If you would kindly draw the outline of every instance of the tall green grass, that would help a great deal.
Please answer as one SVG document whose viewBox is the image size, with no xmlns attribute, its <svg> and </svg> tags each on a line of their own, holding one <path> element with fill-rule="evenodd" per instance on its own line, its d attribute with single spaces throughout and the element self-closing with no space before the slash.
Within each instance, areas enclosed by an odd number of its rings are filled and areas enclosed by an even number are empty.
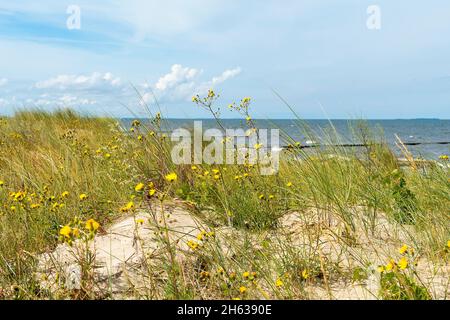
<svg viewBox="0 0 450 320">
<path fill-rule="evenodd" d="M 238 231 L 246 241 L 234 244 L 239 256 L 230 259 L 218 253 L 216 246 L 211 248 L 208 264 L 238 271 L 255 270 L 265 282 L 265 286 L 254 290 L 278 298 L 306 298 L 305 283 L 300 274 L 306 269 L 311 277 L 326 282 L 335 277 L 342 277 L 345 272 L 312 247 L 307 250 L 298 250 L 283 242 L 261 240 L 261 249 L 256 249 L 250 239 L 270 234 L 280 228 L 280 218 L 290 212 L 296 212 L 306 220 L 310 212 L 315 212 L 321 224 L 318 233 L 337 223 L 342 227 L 335 240 L 352 247 L 359 233 L 376 236 L 376 222 L 384 216 L 392 223 L 407 229 L 410 234 L 410 242 L 421 254 L 438 263 L 448 258 L 444 248 L 450 236 L 449 212 L 450 196 L 449 169 L 432 162 L 422 169 L 400 167 L 398 160 L 378 132 L 371 132 L 363 123 L 353 131 L 356 138 L 364 142 L 368 147 L 361 149 L 335 146 L 343 139 L 334 131 L 322 134 L 323 141 L 328 142 L 328 146 L 311 150 L 294 147 L 283 152 L 279 172 L 271 176 L 260 176 L 257 166 L 233 165 L 187 165 L 177 166 L 172 163 L 170 156 L 172 145 L 169 139 L 158 132 L 162 120 L 157 115 L 149 125 L 136 124 L 130 132 L 114 119 L 83 117 L 68 109 L 52 113 L 37 111 L 21 112 L 11 117 L 2 119 L 0 126 L 0 251 L 0 288 L 17 288 L 4 297 L 36 298 L 43 297 L 33 275 L 37 254 L 56 247 L 60 227 L 77 217 L 85 219 L 94 218 L 106 226 L 123 214 L 120 210 L 127 202 L 134 201 L 145 208 L 145 203 L 134 198 L 134 187 L 138 182 L 153 183 L 157 190 L 165 190 L 167 182 L 163 178 L 168 172 L 176 172 L 179 178 L 170 191 L 170 196 L 182 199 L 190 204 L 193 214 L 199 214 L 213 227 L 229 226 Z M 209 296 L 231 298 L 239 294 L 234 287 L 240 281 L 227 279 L 208 281 Z M 171 289 L 166 296 L 172 298 L 205 296 L 200 293 L 203 283 L 198 283 L 191 289 L 192 279 L 181 274 L 172 286 L 181 286 L 177 295 Z M 297 275 L 280 289 L 273 282 L 274 273 Z M 311 140 L 318 140 L 314 131 L 302 123 L 298 129 L 306 132 Z M 286 142 L 294 143 L 293 139 L 284 134 Z M 89 196 L 84 201 L 78 197 L 82 194 Z M 243 242 L 246 247 L 239 249 Z"/>
</svg>

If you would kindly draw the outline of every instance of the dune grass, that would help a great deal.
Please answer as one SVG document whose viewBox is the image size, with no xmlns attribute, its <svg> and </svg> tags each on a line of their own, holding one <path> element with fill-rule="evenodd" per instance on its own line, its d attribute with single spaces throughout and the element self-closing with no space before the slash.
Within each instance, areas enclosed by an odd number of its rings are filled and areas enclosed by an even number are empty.
<svg viewBox="0 0 450 320">
<path fill-rule="evenodd" d="M 193 214 L 203 217 L 212 229 L 226 225 L 240 233 L 242 240 L 227 245 L 235 247 L 237 254 L 227 258 L 213 242 L 198 255 L 205 263 L 201 270 L 184 268 L 162 267 L 170 275 L 165 282 L 163 293 L 150 294 L 144 298 L 274 298 L 297 299 L 310 298 L 309 287 L 317 285 L 329 293 L 334 281 L 356 282 L 379 272 L 380 290 L 378 298 L 395 299 L 427 299 L 432 297 L 432 290 L 415 267 L 415 260 L 425 259 L 432 269 L 448 264 L 450 239 L 450 192 L 449 171 L 446 158 L 420 166 L 413 163 L 403 168 L 388 146 L 365 127 L 354 131 L 369 145 L 362 150 L 336 147 L 318 148 L 307 152 L 295 145 L 283 152 L 279 173 L 269 176 L 261 176 L 256 165 L 173 165 L 170 155 L 172 144 L 169 138 L 157 132 L 162 120 L 158 113 L 149 124 L 134 122 L 131 130 L 125 129 L 114 119 L 84 117 L 68 110 L 51 113 L 37 111 L 21 112 L 0 121 L 0 297 L 5 298 L 38 299 L 55 297 L 41 290 L 34 274 L 37 254 L 51 250 L 61 241 L 61 228 L 77 218 L 83 221 L 93 219 L 104 227 L 131 211 L 146 207 L 146 203 L 177 198 L 188 204 Z M 385 249 L 372 239 L 379 239 L 377 224 L 381 218 L 407 233 L 406 239 L 392 234 L 390 239 L 394 248 L 409 247 L 402 252 L 384 252 L 393 259 L 381 264 L 372 258 Z M 312 225 L 301 231 L 308 240 L 306 247 L 285 238 L 277 238 L 276 230 L 281 228 L 283 217 L 294 213 L 297 220 Z M 343 267 L 339 255 L 335 260 L 320 250 L 320 241 L 326 232 L 359 263 Z M 337 133 L 330 133 L 329 140 L 336 142 L 339 138 Z M 173 182 L 165 178 L 170 173 L 177 174 Z M 248 121 L 250 129 L 256 126 L 253 121 Z M 96 298 L 88 293 L 84 298 Z"/>
</svg>

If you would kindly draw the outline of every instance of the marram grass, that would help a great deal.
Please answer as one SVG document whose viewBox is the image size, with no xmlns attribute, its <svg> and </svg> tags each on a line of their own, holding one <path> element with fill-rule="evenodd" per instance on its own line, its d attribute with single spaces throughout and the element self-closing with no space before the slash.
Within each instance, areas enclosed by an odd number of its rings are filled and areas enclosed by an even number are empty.
<svg viewBox="0 0 450 320">
<path fill-rule="evenodd" d="M 36 261 L 39 254 L 51 250 L 59 243 L 81 239 L 88 242 L 102 229 L 121 217 L 146 208 L 149 202 L 156 203 L 176 198 L 185 202 L 193 215 L 201 216 L 213 229 L 224 225 L 239 231 L 242 240 L 227 243 L 239 253 L 228 257 L 212 242 L 207 249 L 198 246 L 209 234 L 199 234 L 198 239 L 187 244 L 203 261 L 200 269 L 177 266 L 169 251 L 166 261 L 161 261 L 161 272 L 166 273 L 161 290 L 156 288 L 145 296 L 134 298 L 243 299 L 249 298 L 304 299 L 317 297 L 310 291 L 319 288 L 325 292 L 322 297 L 330 298 L 333 284 L 360 282 L 376 272 L 379 286 L 378 299 L 429 299 L 434 297 L 433 290 L 416 264 L 416 260 L 426 261 L 429 270 L 447 266 L 450 253 L 450 191 L 449 172 L 445 156 L 422 167 L 401 167 L 393 152 L 379 139 L 376 144 L 367 131 L 368 147 L 361 151 L 334 147 L 316 149 L 307 153 L 294 145 L 282 154 L 279 173 L 269 176 L 261 176 L 256 165 L 174 165 L 170 158 L 171 142 L 157 131 L 162 119 L 157 115 L 148 126 L 135 121 L 131 131 L 123 129 L 114 119 L 82 117 L 70 111 L 47 112 L 31 111 L 0 119 L 0 299 L 99 298 L 95 293 L 85 289 L 82 296 L 69 291 L 56 297 L 41 288 L 35 276 Z M 286 238 L 276 238 L 283 219 L 293 213 L 307 226 L 300 231 L 306 240 L 302 246 Z M 375 227 L 381 218 L 407 232 L 407 244 L 400 241 L 396 234 L 388 235 L 389 241 L 400 252 L 386 252 L 383 246 L 376 245 L 380 230 Z M 330 258 L 320 248 L 320 241 L 326 233 L 346 254 L 341 257 L 352 257 L 353 264 Z M 255 126 L 246 108 L 242 111 L 251 129 Z M 358 243 L 361 233 L 367 241 Z M 339 224 L 339 229 L 331 229 L 332 224 Z M 330 141 L 339 140 L 331 133 Z M 444 297 L 448 297 L 448 280 Z"/>
</svg>

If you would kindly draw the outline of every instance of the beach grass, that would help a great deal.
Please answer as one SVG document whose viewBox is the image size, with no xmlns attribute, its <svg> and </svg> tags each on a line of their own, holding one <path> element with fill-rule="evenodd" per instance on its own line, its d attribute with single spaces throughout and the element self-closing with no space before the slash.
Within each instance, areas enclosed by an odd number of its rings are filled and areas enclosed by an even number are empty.
<svg viewBox="0 0 450 320">
<path fill-rule="evenodd" d="M 175 201 L 182 203 L 191 215 L 201 218 L 208 230 L 189 243 L 193 263 L 181 263 L 175 258 L 177 247 L 169 243 L 156 269 L 148 272 L 149 291 L 128 293 L 135 298 L 166 299 L 289 299 L 338 298 L 338 293 L 370 278 L 377 283 L 375 297 L 381 299 L 415 299 L 448 298 L 448 266 L 450 254 L 450 189 L 448 157 L 418 165 L 413 159 L 404 167 L 382 138 L 362 125 L 353 131 L 368 144 L 363 148 L 347 148 L 332 146 L 305 150 L 295 141 L 282 153 L 279 171 L 272 175 L 262 176 L 257 165 L 175 165 L 171 158 L 172 141 L 159 131 L 162 119 L 158 113 L 149 123 L 134 122 L 130 130 L 114 119 L 81 116 L 68 109 L 54 112 L 24 111 L 0 120 L 0 299 L 82 298 L 87 299 L 110 298 L 115 296 L 100 295 L 83 282 L 82 294 L 63 287 L 57 294 L 42 288 L 36 270 L 39 254 L 53 250 L 59 243 L 77 241 L 92 241 L 118 219 Z M 233 236 L 221 241 L 205 241 L 216 230 L 230 230 Z M 329 142 L 339 141 L 338 133 L 330 132 Z M 435 287 L 435 277 L 440 277 L 440 288 Z M 258 125 L 248 119 L 250 130 Z M 232 250 L 233 254 L 225 254 L 224 246 Z"/>
</svg>

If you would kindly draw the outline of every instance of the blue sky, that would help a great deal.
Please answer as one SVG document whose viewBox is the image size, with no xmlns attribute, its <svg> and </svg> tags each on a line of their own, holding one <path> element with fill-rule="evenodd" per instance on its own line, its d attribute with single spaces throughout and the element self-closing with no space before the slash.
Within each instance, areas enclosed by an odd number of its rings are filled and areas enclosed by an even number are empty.
<svg viewBox="0 0 450 320">
<path fill-rule="evenodd" d="M 222 95 L 218 105 L 223 107 L 246 96 L 253 97 L 252 112 L 255 118 L 290 118 L 292 114 L 273 93 L 272 88 L 289 102 L 300 116 L 306 118 L 402 118 L 431 117 L 450 119 L 450 1 L 436 0 L 426 2 L 399 0 L 346 0 L 224 1 L 220 0 L 110 1 L 0 1 L 0 114 L 10 114 L 15 110 L 25 107 L 55 108 L 68 106 L 85 113 L 116 116 L 145 115 L 142 100 L 154 107 L 154 96 L 158 100 L 164 114 L 169 117 L 206 117 L 206 113 L 189 102 L 194 93 L 202 94 L 211 86 Z M 66 11 L 69 5 L 76 5 L 81 9 L 80 29 L 69 30 L 66 23 L 69 16 Z M 377 5 L 381 11 L 380 30 L 372 30 L 367 27 L 367 7 Z M 222 117 L 236 117 L 233 113 L 223 110 Z"/>
</svg>

